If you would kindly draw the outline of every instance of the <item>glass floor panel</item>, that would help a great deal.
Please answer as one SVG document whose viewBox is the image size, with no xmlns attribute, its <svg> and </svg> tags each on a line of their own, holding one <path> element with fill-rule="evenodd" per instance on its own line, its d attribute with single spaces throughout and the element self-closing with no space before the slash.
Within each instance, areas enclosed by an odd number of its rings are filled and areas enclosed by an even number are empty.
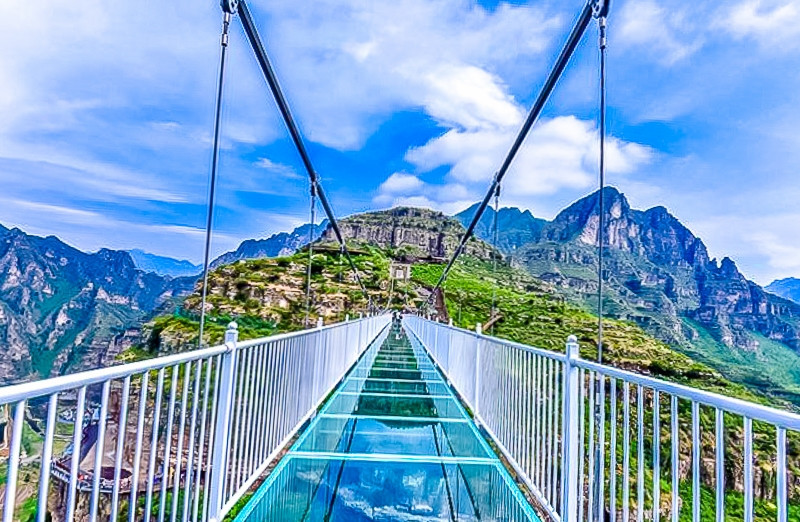
<svg viewBox="0 0 800 522">
<path fill-rule="evenodd" d="M 332 398 L 326 407 L 323 413 L 342 414 L 349 414 L 363 416 L 378 416 L 456 419 L 463 418 L 461 408 L 457 401 L 450 396 L 433 396 L 414 394 L 400 395 L 384 393 L 363 393 L 359 395 L 349 392 L 340 394 Z"/>
<path fill-rule="evenodd" d="M 466 422 L 453 422 L 434 420 L 402 420 L 398 417 L 387 419 L 371 417 L 333 417 L 325 415 L 297 446 L 297 451 L 310 452 L 398 455 L 452 456 L 474 458 L 491 458 L 489 454 L 470 424 Z"/>
<path fill-rule="evenodd" d="M 285 521 L 467 521 L 539 521 L 526 499 L 447 385 L 427 354 L 409 341 L 399 323 L 395 322 L 383 343 L 369 348 L 234 520 L 238 522 Z"/>
<path fill-rule="evenodd" d="M 448 395 L 450 392 L 448 387 L 441 381 L 409 381 L 386 379 L 366 379 L 354 378 L 347 381 L 341 388 L 343 392 L 358 392 L 362 391 L 370 393 L 374 392 L 379 393 L 413 394 L 426 395 Z"/>
</svg>

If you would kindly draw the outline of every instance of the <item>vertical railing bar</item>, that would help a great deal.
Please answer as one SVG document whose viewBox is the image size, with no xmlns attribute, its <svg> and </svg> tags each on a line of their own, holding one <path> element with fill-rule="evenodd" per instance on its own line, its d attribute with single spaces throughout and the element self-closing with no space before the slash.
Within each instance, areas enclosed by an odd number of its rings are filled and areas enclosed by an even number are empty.
<svg viewBox="0 0 800 522">
<path fill-rule="evenodd" d="M 679 522 L 680 509 L 679 488 L 679 465 L 680 461 L 679 446 L 679 436 L 678 397 L 672 394 L 670 400 L 670 416 L 671 458 L 671 518 L 672 522 Z"/>
<path fill-rule="evenodd" d="M 199 501 L 201 494 L 201 478 L 203 475 L 203 461 L 206 432 L 206 423 L 208 419 L 208 400 L 211 389 L 211 376 L 214 358 L 211 357 L 205 360 L 205 377 L 202 396 L 203 395 L 200 418 L 200 431 L 197 444 L 197 467 L 194 482 L 194 489 L 192 499 L 192 504 L 191 521 L 196 522 L 199 509 Z M 206 480 L 204 485 L 208 485 Z"/>
<path fill-rule="evenodd" d="M 578 399 L 579 413 L 579 457 L 578 500 L 578 512 L 577 521 L 583 521 L 585 498 L 584 491 L 586 464 L 585 466 L 586 452 L 585 444 L 586 440 L 586 390 L 585 386 L 586 378 L 586 372 L 583 368 L 579 368 L 579 395 Z"/>
<path fill-rule="evenodd" d="M 233 416 L 229 425 L 228 431 L 229 435 L 229 441 L 227 445 L 226 474 L 226 479 L 223 483 L 223 501 L 230 497 L 235 490 L 234 486 L 237 473 L 236 465 L 237 467 L 236 457 L 238 450 L 241 429 L 240 425 L 242 414 L 244 378 L 245 354 L 240 351 L 234 363 L 234 368 L 231 411 Z"/>
<path fill-rule="evenodd" d="M 716 476 L 715 491 L 715 509 L 717 522 L 724 522 L 725 518 L 725 479 L 724 450 L 725 442 L 724 419 L 724 411 L 716 407 L 715 412 L 715 436 L 716 440 L 715 457 L 716 462 L 715 465 Z"/>
<path fill-rule="evenodd" d="M 13 418 L 12 433 L 9 450 L 5 496 L 3 510 L 3 522 L 11 522 L 14 518 L 14 513 L 16 505 L 16 496 L 17 482 L 22 442 L 22 435 L 25 419 L 26 400 L 21 400 L 15 404 Z"/>
<path fill-rule="evenodd" d="M 554 397 L 556 377 L 555 376 L 556 370 L 553 362 L 549 359 L 549 374 L 548 385 L 549 389 L 548 398 L 548 432 L 549 436 L 548 445 L 548 465 L 549 469 L 548 478 L 548 500 L 551 506 L 555 506 L 555 493 L 554 489 L 555 479 L 554 457 L 555 443 L 554 423 L 555 411 L 555 402 Z"/>
<path fill-rule="evenodd" d="M 177 515 L 178 500 L 180 488 L 181 465 L 185 433 L 190 380 L 192 366 L 192 362 L 188 362 L 183 365 L 184 369 L 184 375 L 182 392 L 180 400 L 180 415 L 176 451 L 176 456 L 174 465 L 170 466 L 174 482 L 173 487 L 173 496 L 171 506 L 170 521 L 175 522 Z M 168 479 L 169 475 L 165 474 L 163 481 L 169 488 Z"/>
<path fill-rule="evenodd" d="M 77 485 L 79 471 L 81 442 L 83 427 L 83 421 L 85 409 L 85 403 L 87 387 L 83 385 L 79 390 L 78 394 L 72 444 L 73 450 L 70 471 L 66 518 L 67 522 L 72 522 L 74 519 L 77 495 Z M 9 484 L 12 483 L 9 476 Z"/>
<path fill-rule="evenodd" d="M 787 500 L 787 466 L 786 429 L 778 426 L 776 435 L 777 439 L 777 496 L 777 507 L 778 513 L 777 522 L 787 522 L 788 511 Z"/>
<path fill-rule="evenodd" d="M 624 381 L 624 398 L 623 421 L 624 426 L 623 443 L 623 497 L 622 501 L 623 507 L 622 518 L 622 522 L 629 522 L 630 512 L 630 382 Z"/>
<path fill-rule="evenodd" d="M 159 434 L 158 432 L 160 421 L 164 379 L 165 377 L 165 368 L 161 368 L 158 373 L 158 380 L 156 390 L 154 416 L 149 457 L 148 475 L 146 485 L 146 499 L 145 503 L 144 516 L 149 519 L 151 510 L 153 494 L 154 478 L 156 463 Z M 136 508 L 132 502 L 132 509 Z"/>
<path fill-rule="evenodd" d="M 129 375 L 124 378 L 118 421 L 117 437 L 115 453 L 114 476 L 112 490 L 112 494 L 110 515 L 109 519 L 113 521 L 117 519 L 119 506 L 119 499 L 122 462 L 127 432 L 128 416 L 128 410 L 130 398 L 131 376 Z"/>
<path fill-rule="evenodd" d="M 744 522 L 753 522 L 753 505 L 754 501 L 753 494 L 753 446 L 752 419 L 748 417 L 744 417 Z"/>
<path fill-rule="evenodd" d="M 101 399 L 100 417 L 98 421 L 98 431 L 95 446 L 95 454 L 91 492 L 89 520 L 93 521 L 97 519 L 97 515 L 102 469 L 102 464 L 104 452 L 106 424 L 108 413 L 108 404 L 111 381 L 105 381 L 102 386 Z"/>
<path fill-rule="evenodd" d="M 221 387 L 222 373 L 225 366 L 223 362 L 225 355 L 220 355 L 216 357 L 216 370 L 214 380 L 214 392 L 212 396 L 212 401 L 208 426 L 208 440 L 206 448 L 207 461 L 206 470 L 204 477 L 204 486 L 203 505 L 202 509 L 203 519 L 209 519 L 210 492 L 210 488 L 213 481 L 213 476 L 214 448 L 217 447 L 216 439 L 217 435 L 217 423 L 219 392 Z M 196 520 L 200 513 L 193 514 Z"/>
<path fill-rule="evenodd" d="M 53 443 L 57 418 L 57 409 L 59 393 L 57 392 L 49 396 L 47 420 L 44 442 L 42 448 L 42 456 L 40 466 L 40 479 L 38 493 L 36 522 L 45 522 L 47 511 L 47 504 L 49 496 L 49 489 L 52 459 Z"/>
<path fill-rule="evenodd" d="M 189 508 L 192 492 L 195 452 L 195 436 L 197 428 L 197 416 L 201 392 L 200 388 L 204 361 L 201 359 L 196 362 L 196 368 L 194 372 L 194 389 L 192 395 L 192 406 L 189 431 L 188 452 L 186 461 L 186 465 L 181 522 L 187 522 L 189 515 Z M 177 497 L 178 488 L 176 488 L 175 496 Z"/>
<path fill-rule="evenodd" d="M 617 419 L 618 415 L 617 408 L 617 379 L 610 378 L 611 407 L 610 414 L 610 420 L 611 424 L 610 433 L 611 442 L 610 451 L 609 479 L 610 483 L 609 497 L 610 513 L 610 522 L 616 522 L 617 465 Z"/>
<path fill-rule="evenodd" d="M 598 489 L 597 494 L 598 516 L 604 516 L 606 503 L 605 502 L 605 470 L 606 466 L 605 459 L 605 447 L 606 443 L 605 436 L 606 400 L 605 375 L 598 373 L 599 402 L 599 412 L 600 410 L 598 433 L 598 445 L 599 449 L 598 453 L 599 461 L 597 464 L 600 470 L 595 470 L 599 477 Z"/>
<path fill-rule="evenodd" d="M 541 390 L 542 358 L 536 354 L 535 359 L 535 377 L 534 392 L 535 396 L 534 407 L 534 428 L 535 434 L 534 443 L 535 465 L 535 475 L 534 480 L 537 487 L 542 491 L 542 470 L 541 435 L 542 431 L 541 412 L 542 397 Z"/>
<path fill-rule="evenodd" d="M 255 375 L 255 381 L 253 395 L 251 440 L 248 453 L 248 460 L 249 464 L 248 479 L 261 463 L 258 457 L 261 444 L 260 436 L 261 416 L 261 407 L 263 396 L 262 384 L 263 380 L 263 345 L 258 345 L 253 347 L 254 353 L 254 360 L 253 367 Z"/>
<path fill-rule="evenodd" d="M 249 474 L 249 464 L 247 458 L 252 438 L 251 433 L 253 417 L 252 413 L 253 401 L 253 381 L 252 376 L 254 347 L 247 349 L 247 363 L 245 369 L 245 391 L 243 397 L 244 403 L 242 407 L 244 414 L 244 429 L 243 431 L 244 439 L 240 446 L 238 458 L 239 465 L 238 466 L 237 482 L 233 492 L 237 493 Z"/>
<path fill-rule="evenodd" d="M 268 348 L 266 344 L 262 344 L 260 348 L 261 354 L 261 361 L 259 367 L 262 375 L 261 394 L 261 399 L 259 411 L 259 442 L 257 454 L 257 461 L 262 464 L 270 452 L 266 442 L 267 436 L 267 418 L 268 396 L 269 374 L 268 369 L 269 365 Z M 321 374 L 322 370 L 317 364 L 315 375 Z M 317 389 L 318 393 L 322 391 Z"/>
<path fill-rule="evenodd" d="M 643 387 L 641 385 L 637 385 L 637 482 L 637 522 L 642 522 L 644 515 L 644 487 L 645 483 L 644 468 L 644 399 Z"/>
<path fill-rule="evenodd" d="M 692 408 L 691 410 L 692 420 L 692 506 L 693 522 L 699 522 L 701 514 L 700 509 L 700 496 L 701 492 L 700 471 L 700 453 L 701 449 L 700 444 L 700 424 L 699 403 L 692 401 Z"/>
<path fill-rule="evenodd" d="M 658 522 L 660 517 L 660 494 L 661 490 L 660 477 L 660 395 L 659 391 L 654 389 L 653 392 L 653 518 L 653 522 Z"/>
<path fill-rule="evenodd" d="M 589 443 L 587 452 L 589 468 L 587 477 L 588 487 L 587 503 L 588 519 L 590 522 L 594 522 L 595 507 L 595 468 L 598 464 L 596 460 L 595 432 L 597 427 L 597 419 L 595 415 L 597 389 L 596 382 L 598 377 L 595 372 L 589 370 L 589 406 L 588 411 L 589 439 Z"/>
<path fill-rule="evenodd" d="M 137 420 L 136 443 L 135 442 L 133 465 L 131 479 L 131 489 L 129 495 L 129 513 L 128 520 L 136 520 L 137 492 L 139 480 L 140 465 L 140 461 L 142 457 L 142 450 L 144 434 L 144 424 L 149 382 L 149 371 L 145 371 L 141 377 L 139 398 Z"/>
<path fill-rule="evenodd" d="M 276 368 L 278 364 L 278 358 L 275 354 L 275 347 L 273 343 L 267 343 L 265 346 L 268 363 L 267 372 L 268 381 L 265 395 L 267 399 L 265 418 L 265 445 L 263 459 L 269 455 L 271 447 L 271 437 L 273 432 L 272 425 L 272 420 L 274 416 L 274 391 L 277 384 L 277 378 L 275 375 Z"/>
<path fill-rule="evenodd" d="M 167 484 L 169 480 L 170 461 L 172 446 L 172 430 L 174 422 L 175 410 L 175 404 L 177 397 L 177 387 L 179 376 L 179 367 L 177 364 L 172 367 L 169 404 L 168 405 L 168 415 L 166 427 L 166 434 L 164 452 L 164 458 L 162 466 L 161 488 L 160 489 L 158 522 L 163 522 L 165 514 L 167 491 Z"/>
</svg>

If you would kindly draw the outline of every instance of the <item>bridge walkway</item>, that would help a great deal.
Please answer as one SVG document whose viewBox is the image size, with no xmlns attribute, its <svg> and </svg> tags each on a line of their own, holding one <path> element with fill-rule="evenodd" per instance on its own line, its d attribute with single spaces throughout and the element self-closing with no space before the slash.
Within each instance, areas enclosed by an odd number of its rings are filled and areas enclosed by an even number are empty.
<svg viewBox="0 0 800 522">
<path fill-rule="evenodd" d="M 284 521 L 494 521 L 538 521 L 536 514 L 421 346 L 412 345 L 399 323 L 395 322 L 383 345 L 371 347 L 356 364 L 236 518 L 240 522 Z"/>
</svg>

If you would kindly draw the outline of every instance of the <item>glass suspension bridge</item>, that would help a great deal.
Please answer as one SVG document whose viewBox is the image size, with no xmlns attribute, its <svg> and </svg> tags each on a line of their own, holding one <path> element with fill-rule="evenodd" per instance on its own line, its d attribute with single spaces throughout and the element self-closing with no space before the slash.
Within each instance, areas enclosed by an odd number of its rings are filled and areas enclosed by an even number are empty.
<svg viewBox="0 0 800 522">
<path fill-rule="evenodd" d="M 512 342 L 431 320 L 425 308 L 417 315 L 394 315 L 369 300 L 369 312 L 358 319 L 240 343 L 236 323 L 229 324 L 224 344 L 133 363 L 0 388 L 0 405 L 7 412 L 0 455 L 4 462 L 0 496 L 2 522 L 29 516 L 31 520 L 266 521 L 605 521 L 764 520 L 763 504 L 777 522 L 800 518 L 790 501 L 800 479 L 800 416 L 611 367 L 579 355 L 577 338 L 564 339 L 564 352 L 552 352 Z M 239 18 L 309 177 L 313 210 L 318 197 L 361 289 L 367 294 L 244 0 L 223 0 L 223 27 L 203 284 L 205 302 L 228 29 L 234 15 Z M 605 133 L 605 37 L 607 1 L 591 0 L 585 4 L 521 130 L 429 299 L 430 306 L 493 196 L 496 202 L 502 181 L 593 17 L 600 27 L 601 141 Z M 28 458 L 25 434 L 31 409 L 41 418 L 41 455 Z M 603 227 L 601 222 L 598 244 L 602 260 Z M 604 162 L 601 142 L 600 177 L 602 189 Z M 598 325 L 598 348 L 602 348 L 602 321 Z M 597 282 L 602 293 L 602 265 Z"/>
</svg>

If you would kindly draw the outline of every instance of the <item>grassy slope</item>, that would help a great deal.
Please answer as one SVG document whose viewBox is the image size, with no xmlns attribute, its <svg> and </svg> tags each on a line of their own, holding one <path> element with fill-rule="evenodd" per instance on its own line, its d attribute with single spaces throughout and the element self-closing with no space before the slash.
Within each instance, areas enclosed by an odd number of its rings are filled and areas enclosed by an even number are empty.
<svg viewBox="0 0 800 522">
<path fill-rule="evenodd" d="M 511 340 L 551 350 L 563 351 L 568 335 L 578 336 L 582 357 L 594 360 L 596 356 L 597 317 L 577 306 L 571 304 L 544 290 L 537 281 L 518 270 L 504 266 L 498 268 L 497 276 L 493 275 L 490 264 L 467 258 L 450 272 L 445 290 L 448 311 L 457 326 L 472 329 L 478 322 L 485 323 L 490 315 L 493 290 L 497 296 L 497 306 L 504 318 L 495 325 L 494 335 Z M 734 384 L 709 367 L 673 350 L 664 343 L 653 338 L 632 322 L 604 320 L 604 359 L 615 366 L 750 400 L 765 402 L 764 398 L 750 392 L 742 386 Z M 414 280 L 431 287 L 441 274 L 442 265 L 416 265 L 413 270 Z"/>
</svg>

